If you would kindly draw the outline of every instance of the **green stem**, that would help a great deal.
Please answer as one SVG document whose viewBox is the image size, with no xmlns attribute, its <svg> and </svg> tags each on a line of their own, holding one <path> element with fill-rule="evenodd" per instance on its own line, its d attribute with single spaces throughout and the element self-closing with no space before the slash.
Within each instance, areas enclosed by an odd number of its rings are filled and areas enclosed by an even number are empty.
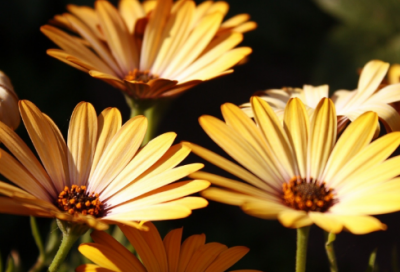
<svg viewBox="0 0 400 272">
<path fill-rule="evenodd" d="M 31 216 L 30 217 L 30 222 L 32 234 L 39 251 L 39 255 L 37 261 L 29 271 L 32 272 L 36 272 L 41 270 L 44 266 L 44 262 L 46 257 L 41 236 L 39 231 L 35 217 Z"/>
<path fill-rule="evenodd" d="M 306 267 L 306 263 L 307 245 L 310 227 L 311 226 L 305 226 L 307 227 L 298 228 L 297 231 L 297 241 L 296 262 L 296 272 L 305 272 Z"/>
<path fill-rule="evenodd" d="M 336 236 L 334 233 L 330 233 L 326 232 L 324 233 L 326 242 L 325 245 L 326 252 L 330 266 L 330 271 L 333 272 L 338 272 L 338 268 L 335 254 L 334 249 L 333 243 L 335 240 Z"/>
<path fill-rule="evenodd" d="M 48 270 L 50 272 L 54 272 L 58 271 L 60 266 L 64 261 L 73 245 L 78 239 L 81 236 L 89 229 L 86 225 L 81 225 L 63 221 L 57 219 L 57 223 L 59 227 L 62 232 L 63 236 L 61 244 Z"/>
</svg>

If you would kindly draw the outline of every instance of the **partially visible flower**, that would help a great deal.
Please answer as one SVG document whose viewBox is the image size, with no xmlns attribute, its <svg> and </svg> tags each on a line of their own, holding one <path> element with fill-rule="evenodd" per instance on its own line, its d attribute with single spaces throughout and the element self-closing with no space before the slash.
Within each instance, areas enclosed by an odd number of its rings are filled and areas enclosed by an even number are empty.
<svg viewBox="0 0 400 272">
<path fill-rule="evenodd" d="M 400 131 L 400 114 L 389 104 L 400 100 L 400 85 L 398 80 L 391 85 L 385 86 L 381 89 L 381 84 L 384 79 L 389 68 L 389 64 L 378 60 L 372 60 L 366 64 L 362 70 L 359 80 L 357 89 L 353 91 L 341 90 L 336 91 L 331 97 L 335 105 L 338 118 L 338 132 L 342 131 L 349 121 L 353 121 L 364 112 L 369 111 L 375 111 L 384 125 L 387 131 Z M 268 90 L 258 94 L 263 99 L 268 102 L 282 120 L 285 106 L 289 99 L 296 97 L 300 98 L 305 105 L 308 112 L 311 114 L 321 99 L 329 96 L 328 84 L 316 87 L 305 85 L 303 89 L 295 88 L 288 88 Z M 244 111 L 250 116 L 254 116 L 249 102 L 241 106 Z M 391 76 L 389 71 L 389 78 L 395 78 Z"/>
<path fill-rule="evenodd" d="M 206 236 L 203 234 L 189 236 L 181 245 L 182 234 L 183 228 L 176 229 L 169 232 L 162 241 L 157 229 L 150 221 L 144 224 L 150 230 L 146 232 L 127 226 L 120 225 L 121 229 L 135 249 L 141 261 L 133 254 L 120 244 L 111 236 L 105 232 L 97 231 L 92 232 L 91 236 L 95 243 L 91 243 L 81 244 L 78 249 L 86 257 L 96 264 L 86 264 L 79 266 L 76 270 L 77 272 L 92 271 L 111 271 L 137 271 L 144 272 L 148 271 L 161 272 L 193 271 L 202 272 L 223 272 L 240 260 L 250 250 L 242 246 L 228 247 L 217 242 L 205 243 Z M 256 270 L 236 270 L 239 272 L 251 271 L 256 272 Z"/>
<path fill-rule="evenodd" d="M 7 147 L 11 154 L 0 148 L 0 173 L 19 187 L 0 182 L 0 212 L 4 213 L 57 218 L 64 221 L 84 224 L 97 229 L 106 229 L 108 224 L 122 223 L 142 229 L 141 221 L 182 218 L 191 214 L 191 210 L 207 206 L 207 201 L 200 197 L 187 197 L 187 195 L 203 190 L 209 186 L 209 182 L 201 180 L 174 182 L 203 167 L 198 163 L 175 167 L 190 153 L 190 149 L 179 144 L 171 146 L 177 134 L 171 132 L 162 134 L 140 149 L 147 127 L 147 119 L 142 116 L 133 117 L 123 125 L 120 112 L 114 108 L 107 108 L 98 117 L 91 103 L 80 102 L 72 113 L 69 127 L 67 144 L 58 128 L 50 118 L 29 101 L 21 100 L 19 106 L 22 118 L 30 137 L 41 160 L 42 165 L 21 138 L 5 124 L 0 122 L 0 141 Z"/>
<path fill-rule="evenodd" d="M 117 9 L 106 0 L 95 1 L 95 8 L 68 5 L 69 13 L 55 16 L 53 23 L 77 34 L 71 35 L 55 27 L 48 25 L 42 26 L 41 31 L 63 50 L 51 49 L 47 51 L 49 55 L 106 82 L 119 89 L 135 100 L 152 99 L 175 96 L 203 81 L 233 72 L 229 69 L 245 58 L 252 50 L 248 47 L 235 48 L 243 39 L 242 33 L 256 28 L 256 23 L 248 21 L 250 15 L 240 14 L 222 23 L 222 21 L 230 6 L 224 1 L 207 1 L 197 6 L 194 1 L 179 1 L 165 0 L 140 2 L 136 0 L 121 0 Z"/>
<path fill-rule="evenodd" d="M 7 75 L 0 71 L 0 121 L 1 121 L 14 130 L 19 126 L 20 120 L 20 116 L 18 110 L 18 97 L 15 92 L 10 80 Z"/>
<path fill-rule="evenodd" d="M 337 139 L 337 124 L 334 103 L 329 98 L 323 98 L 317 106 L 311 118 L 309 116 L 304 105 L 298 97 L 290 99 L 283 115 L 283 123 L 266 101 L 258 97 L 252 97 L 251 102 L 255 122 L 236 106 L 228 103 L 222 106 L 222 112 L 225 122 L 210 116 L 201 116 L 200 123 L 207 134 L 227 153 L 243 167 L 195 144 L 185 143 L 196 154 L 248 183 L 243 182 L 203 172 L 192 173 L 189 177 L 204 179 L 219 187 L 212 187 L 202 192 L 203 197 L 228 204 L 240 206 L 247 214 L 266 219 L 278 219 L 285 227 L 298 228 L 314 224 L 329 232 L 337 233 L 343 230 L 358 234 L 387 229 L 385 225 L 371 215 L 393 212 L 400 210 L 400 160 L 400 156 L 387 159 L 400 144 L 400 132 L 392 132 L 372 142 L 378 120 L 377 114 L 373 112 L 364 113 L 354 120 Z"/>
</svg>

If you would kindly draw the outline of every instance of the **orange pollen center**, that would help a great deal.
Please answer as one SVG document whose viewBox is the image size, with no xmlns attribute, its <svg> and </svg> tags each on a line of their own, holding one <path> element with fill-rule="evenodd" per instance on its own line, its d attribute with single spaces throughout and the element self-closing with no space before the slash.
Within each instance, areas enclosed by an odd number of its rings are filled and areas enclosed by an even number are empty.
<svg viewBox="0 0 400 272">
<path fill-rule="evenodd" d="M 298 179 L 295 177 L 288 182 L 283 184 L 283 199 L 286 204 L 287 205 L 297 210 L 302 210 L 307 212 L 312 211 L 324 212 L 328 210 L 336 201 L 333 194 L 333 189 L 325 187 L 325 183 L 318 183 L 312 179 L 309 183 L 302 179 Z"/>
<path fill-rule="evenodd" d="M 129 81 L 133 81 L 141 83 L 146 83 L 151 80 L 159 78 L 157 75 L 149 73 L 151 72 L 147 70 L 145 71 L 141 71 L 137 69 L 133 69 L 135 70 L 129 72 L 128 75 L 125 76 L 125 80 Z"/>
<path fill-rule="evenodd" d="M 84 215 L 88 215 L 87 214 L 95 216 L 95 217 L 100 216 L 103 210 L 103 204 L 99 199 L 99 195 L 93 192 L 90 194 L 85 190 L 87 190 L 86 186 L 82 186 L 72 185 L 70 189 L 67 185 L 60 193 L 57 200 L 57 205 L 60 210 L 65 211 L 71 214 L 80 213 Z"/>
</svg>

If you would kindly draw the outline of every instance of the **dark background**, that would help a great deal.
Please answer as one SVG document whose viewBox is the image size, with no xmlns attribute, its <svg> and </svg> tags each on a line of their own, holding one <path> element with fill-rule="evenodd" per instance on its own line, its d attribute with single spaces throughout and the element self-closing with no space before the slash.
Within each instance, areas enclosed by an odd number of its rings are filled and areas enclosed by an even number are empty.
<svg viewBox="0 0 400 272">
<path fill-rule="evenodd" d="M 227 18 L 239 13 L 249 13 L 258 26 L 256 30 L 246 34 L 242 44 L 254 48 L 247 63 L 236 68 L 234 73 L 205 83 L 188 91 L 176 99 L 159 127 L 157 135 L 171 130 L 178 133 L 177 142 L 184 140 L 194 142 L 221 154 L 224 154 L 206 135 L 196 121 L 203 113 L 221 118 L 220 105 L 226 102 L 241 104 L 248 101 L 254 92 L 271 88 L 280 88 L 284 86 L 300 87 L 304 84 L 329 84 L 331 89 L 356 89 L 358 77 L 357 72 L 369 59 L 378 58 L 392 63 L 400 62 L 399 4 L 394 1 L 350 0 L 346 1 L 332 0 L 311 1 L 307 0 L 228 0 L 231 7 Z M 93 6 L 93 0 L 16 0 L 0 2 L 0 67 L 11 79 L 19 98 L 32 101 L 58 124 L 62 132 L 66 135 L 70 116 L 75 105 L 81 101 L 92 102 L 98 113 L 106 107 L 119 107 L 126 121 L 129 117 L 129 110 L 121 93 L 109 85 L 46 55 L 45 50 L 57 47 L 39 31 L 40 27 L 56 14 L 66 12 L 65 6 L 70 3 Z M 250 251 L 233 269 L 257 269 L 265 271 L 294 271 L 296 231 L 282 227 L 279 222 L 263 220 L 246 215 L 237 207 L 211 202 L 206 209 L 194 211 L 190 217 L 186 219 L 157 223 L 163 236 L 172 228 L 184 226 L 184 237 L 198 233 L 206 233 L 208 242 L 217 241 L 229 246 L 242 245 L 250 247 Z M 387 231 L 358 236 L 344 232 L 338 235 L 335 247 L 340 271 L 365 271 L 370 253 L 377 247 L 380 271 L 391 271 L 391 260 L 394 247 L 399 247 L 400 213 L 378 216 L 389 227 Z M 1 214 L 0 219 L 0 251 L 3 263 L 12 249 L 19 251 L 25 271 L 34 263 L 38 253 L 30 233 L 29 218 Z M 323 232 L 314 225 L 311 229 L 307 262 L 307 271 L 329 271 L 324 249 Z M 50 232 L 48 219 L 38 219 L 43 236 Z M 31 143 L 22 124 L 17 131 L 26 142 Z M 204 170 L 222 174 L 217 168 L 207 164 Z M 192 154 L 185 162 L 202 161 Z"/>
</svg>

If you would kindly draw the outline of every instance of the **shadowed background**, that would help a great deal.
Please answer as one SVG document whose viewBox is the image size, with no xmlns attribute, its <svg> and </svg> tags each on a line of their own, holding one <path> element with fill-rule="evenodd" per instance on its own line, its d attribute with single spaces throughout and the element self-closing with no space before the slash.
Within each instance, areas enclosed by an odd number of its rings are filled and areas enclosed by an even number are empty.
<svg viewBox="0 0 400 272">
<path fill-rule="evenodd" d="M 176 142 L 184 140 L 194 142 L 227 157 L 203 132 L 197 120 L 203 113 L 221 118 L 220 105 L 226 102 L 241 104 L 248 101 L 254 92 L 271 88 L 280 88 L 284 86 L 300 87 L 304 84 L 329 84 L 331 91 L 338 89 L 356 89 L 358 78 L 357 69 L 362 67 L 368 60 L 376 58 L 393 63 L 400 62 L 400 31 L 399 4 L 391 0 L 378 1 L 368 0 L 322 0 L 313 2 L 308 0 L 276 0 L 252 1 L 229 0 L 230 8 L 227 18 L 239 13 L 249 13 L 258 26 L 256 30 L 246 34 L 242 44 L 254 48 L 247 63 L 235 68 L 235 73 L 202 84 L 188 91 L 176 99 L 162 121 L 157 134 L 174 130 L 178 135 Z M 93 6 L 93 0 L 15 0 L 11 1 L 0 1 L 0 67 L 10 78 L 20 99 L 29 99 L 53 119 L 66 136 L 70 116 L 75 105 L 81 101 L 92 102 L 98 113 L 107 107 L 119 107 L 126 122 L 129 116 L 129 110 L 120 91 L 47 55 L 45 50 L 57 47 L 40 32 L 39 28 L 55 15 L 65 12 L 67 3 Z M 296 230 L 283 228 L 279 222 L 263 220 L 246 215 L 237 207 L 211 202 L 207 208 L 195 211 L 187 219 L 156 223 L 163 237 L 171 229 L 184 226 L 184 238 L 192 234 L 205 233 L 209 242 L 213 241 L 223 243 L 228 246 L 243 245 L 250 247 L 250 251 L 233 269 L 257 269 L 265 271 L 294 271 Z M 394 247 L 400 243 L 400 213 L 378 216 L 389 227 L 387 231 L 358 236 L 343 232 L 337 238 L 335 246 L 340 271 L 365 271 L 370 252 L 377 247 L 379 271 L 391 271 L 391 257 Z M 25 272 L 35 262 L 38 253 L 29 229 L 29 218 L 0 214 L 0 252 L 4 263 L 11 250 L 19 251 Z M 311 230 L 306 271 L 328 271 L 328 264 L 325 256 L 322 231 L 314 226 Z M 42 235 L 46 236 L 49 231 L 59 231 L 49 228 L 49 219 L 38 219 Z M 22 124 L 17 131 L 31 147 L 33 147 Z M 205 171 L 226 175 L 215 167 L 206 163 Z M 203 161 L 192 154 L 185 162 Z"/>
</svg>

